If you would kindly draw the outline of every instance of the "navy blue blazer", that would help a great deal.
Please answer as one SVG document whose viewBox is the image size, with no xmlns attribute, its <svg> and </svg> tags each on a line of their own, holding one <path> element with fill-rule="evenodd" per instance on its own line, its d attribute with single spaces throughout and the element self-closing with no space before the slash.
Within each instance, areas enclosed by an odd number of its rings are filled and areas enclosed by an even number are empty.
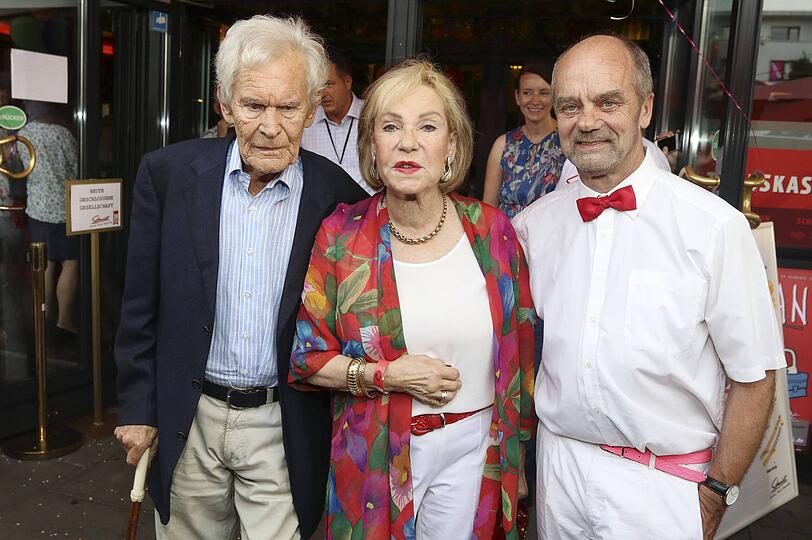
<svg viewBox="0 0 812 540">
<path fill-rule="evenodd" d="M 151 152 L 142 159 L 135 182 L 131 214 L 126 277 L 115 355 L 118 371 L 119 425 L 149 425 L 158 427 L 160 444 L 148 475 L 149 492 L 163 523 L 169 521 L 169 494 L 173 473 L 195 416 L 212 337 L 218 267 L 220 210 L 226 158 L 233 136 L 226 139 L 202 139 L 183 142 Z M 328 474 L 331 418 L 328 392 L 301 392 L 286 385 L 297 314 L 313 241 L 322 220 L 341 202 L 354 203 L 368 196 L 340 167 L 323 157 L 300 149 L 304 180 L 298 217 L 276 329 L 278 376 L 285 452 L 294 504 L 300 523 L 300 531 L 306 539 L 314 532 L 322 514 Z"/>
</svg>

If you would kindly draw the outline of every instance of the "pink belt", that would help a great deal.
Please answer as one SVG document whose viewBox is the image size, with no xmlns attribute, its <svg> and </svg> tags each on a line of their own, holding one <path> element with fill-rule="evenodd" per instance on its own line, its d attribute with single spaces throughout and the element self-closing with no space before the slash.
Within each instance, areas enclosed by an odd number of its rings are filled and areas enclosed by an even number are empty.
<svg viewBox="0 0 812 540">
<path fill-rule="evenodd" d="M 713 457 L 712 449 L 708 449 L 680 455 L 669 455 L 657 456 L 649 451 L 641 452 L 632 447 L 627 447 L 600 445 L 601 449 L 616 455 L 639 463 L 683 479 L 698 483 L 704 482 L 707 474 L 685 467 L 683 465 L 709 463 Z"/>
</svg>

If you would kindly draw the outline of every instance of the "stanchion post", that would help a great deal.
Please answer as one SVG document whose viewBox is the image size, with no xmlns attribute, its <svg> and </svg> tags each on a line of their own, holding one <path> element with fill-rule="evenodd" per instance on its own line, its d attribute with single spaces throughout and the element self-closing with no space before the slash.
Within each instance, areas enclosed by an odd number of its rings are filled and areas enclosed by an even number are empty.
<svg viewBox="0 0 812 540">
<path fill-rule="evenodd" d="M 48 426 L 47 390 L 46 383 L 46 344 L 45 321 L 46 310 L 45 297 L 45 272 L 47 260 L 45 243 L 38 242 L 30 244 L 30 260 L 32 267 L 32 309 L 35 346 L 35 367 L 37 399 L 37 417 L 38 425 L 36 431 L 9 440 L 3 448 L 5 453 L 18 459 L 35 460 L 48 459 L 66 455 L 82 445 L 82 435 L 75 430 L 62 426 Z"/>
<path fill-rule="evenodd" d="M 104 424 L 103 413 L 102 388 L 101 343 L 101 317 L 100 294 L 99 247 L 99 232 L 91 232 L 91 291 L 92 313 L 92 361 L 94 416 L 94 425 L 99 426 Z"/>
<path fill-rule="evenodd" d="M 46 250 L 46 244 L 41 242 L 31 243 L 30 250 L 32 273 L 32 306 L 35 347 L 35 371 L 37 382 L 37 416 L 38 420 L 37 437 L 39 448 L 47 452 L 48 448 L 47 425 L 47 398 L 46 375 L 46 350 L 45 327 L 46 306 L 45 301 L 45 272 L 47 263 Z"/>
</svg>

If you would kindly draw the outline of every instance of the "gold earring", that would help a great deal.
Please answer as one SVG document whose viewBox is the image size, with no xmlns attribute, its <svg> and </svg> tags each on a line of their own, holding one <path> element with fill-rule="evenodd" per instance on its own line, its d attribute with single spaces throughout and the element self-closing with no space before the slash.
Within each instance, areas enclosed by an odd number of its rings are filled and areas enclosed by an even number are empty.
<svg viewBox="0 0 812 540">
<path fill-rule="evenodd" d="M 373 153 L 372 158 L 372 164 L 370 174 L 371 174 L 371 178 L 376 181 L 380 181 L 377 170 L 377 164 L 376 157 Z"/>
<path fill-rule="evenodd" d="M 444 184 L 451 180 L 452 172 L 452 168 L 451 166 L 452 162 L 451 157 L 447 157 L 447 158 L 444 164 L 444 170 L 442 175 L 440 179 L 440 184 Z"/>
</svg>

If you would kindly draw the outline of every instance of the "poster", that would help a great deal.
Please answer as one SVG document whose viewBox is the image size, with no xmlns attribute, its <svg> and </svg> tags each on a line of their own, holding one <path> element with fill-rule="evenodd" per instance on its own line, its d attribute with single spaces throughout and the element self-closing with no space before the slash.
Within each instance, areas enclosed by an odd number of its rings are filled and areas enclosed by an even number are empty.
<svg viewBox="0 0 812 540">
<path fill-rule="evenodd" d="M 727 510 L 717 532 L 717 538 L 721 539 L 729 536 L 798 496 L 798 486 L 789 407 L 786 370 L 779 370 L 776 374 L 776 385 L 773 410 L 763 440 L 749 469 L 740 485 L 741 493 L 737 503 Z M 772 223 L 762 223 L 753 233 L 764 263 L 776 316 L 775 324 L 780 325 L 781 317 L 781 302 L 773 227 Z"/>
<path fill-rule="evenodd" d="M 29 100 L 62 103 L 68 103 L 68 57 L 15 49 L 11 49 L 10 57 L 11 61 L 11 90 L 13 99 Z"/>
<path fill-rule="evenodd" d="M 812 397 L 809 393 L 809 377 L 812 370 L 812 328 L 809 324 L 809 306 L 812 301 L 812 270 L 807 269 L 779 268 L 781 314 L 784 331 L 785 351 L 788 366 L 787 375 L 788 388 L 792 418 L 796 427 L 797 436 L 795 443 L 798 450 L 809 450 L 809 424 L 812 420 Z"/>
<path fill-rule="evenodd" d="M 786 248 L 812 249 L 812 174 L 812 150 L 759 148 L 751 146 L 748 151 L 747 172 L 759 171 L 765 173 L 765 182 L 752 193 L 752 207 L 766 221 L 772 221 L 775 225 L 776 245 Z"/>
</svg>

